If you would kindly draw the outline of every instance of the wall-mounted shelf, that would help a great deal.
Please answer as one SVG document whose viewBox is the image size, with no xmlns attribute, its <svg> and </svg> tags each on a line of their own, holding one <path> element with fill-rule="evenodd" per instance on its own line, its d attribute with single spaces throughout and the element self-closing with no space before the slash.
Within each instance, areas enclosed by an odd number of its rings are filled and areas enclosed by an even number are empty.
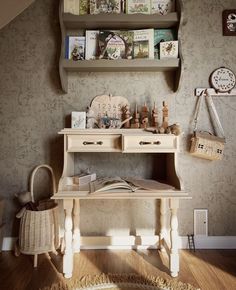
<svg viewBox="0 0 236 290">
<path fill-rule="evenodd" d="M 178 90 L 181 78 L 182 68 L 182 60 L 181 47 L 179 33 L 179 27 L 182 21 L 181 15 L 182 13 L 182 0 L 176 0 L 176 12 L 170 13 L 166 15 L 161 15 L 153 14 L 149 15 L 141 14 L 108 14 L 86 15 L 75 15 L 63 12 L 64 2 L 61 0 L 59 14 L 62 38 L 61 49 L 61 55 L 59 65 L 59 70 L 63 92 L 68 92 L 68 73 L 72 71 L 77 72 L 158 72 L 174 72 L 175 84 L 172 86 L 174 91 Z M 65 59 L 65 39 L 67 35 L 80 35 L 87 29 L 125 29 L 129 30 L 136 29 L 144 29 L 147 28 L 174 28 L 178 31 L 179 49 L 179 59 L 152 59 L 116 60 L 108 60 L 74 61 Z"/>
<path fill-rule="evenodd" d="M 82 27 L 85 29 L 105 29 L 103 28 L 112 29 L 116 28 L 119 29 L 127 29 L 127 28 L 131 29 L 154 28 L 170 28 L 176 26 L 179 22 L 179 18 L 177 13 L 173 12 L 166 15 L 157 15 L 135 14 L 109 14 L 103 15 L 105 14 L 89 15 L 75 15 L 68 13 L 62 13 L 62 20 L 64 24 L 67 29 L 78 29 L 78 27 Z"/>
<path fill-rule="evenodd" d="M 62 62 L 63 69 L 67 71 L 90 72 L 122 72 L 127 71 L 125 72 L 140 71 L 150 72 L 165 71 L 173 71 L 178 69 L 179 65 L 179 59 L 146 60 L 142 59 L 124 60 L 103 60 L 105 59 L 97 60 L 90 60 L 80 61 L 76 62 L 72 60 L 63 59 Z"/>
<path fill-rule="evenodd" d="M 212 96 L 236 96 L 236 88 L 232 89 L 230 92 L 226 92 L 224 93 L 218 92 L 213 88 L 196 88 L 195 91 L 195 96 L 200 96 L 202 92 L 203 92 L 207 89 L 209 94 Z"/>
</svg>

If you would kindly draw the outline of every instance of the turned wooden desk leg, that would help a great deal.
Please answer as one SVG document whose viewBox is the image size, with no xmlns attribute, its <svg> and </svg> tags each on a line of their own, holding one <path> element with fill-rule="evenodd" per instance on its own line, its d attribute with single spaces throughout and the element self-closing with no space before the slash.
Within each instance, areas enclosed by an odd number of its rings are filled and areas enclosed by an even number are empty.
<svg viewBox="0 0 236 290">
<path fill-rule="evenodd" d="M 167 200 L 165 199 L 161 199 L 160 202 L 160 226 L 159 243 L 159 247 L 161 251 L 165 251 L 165 249 L 163 245 L 164 243 L 164 239 L 168 238 L 167 237 Z"/>
<path fill-rule="evenodd" d="M 74 201 L 73 218 L 74 229 L 73 232 L 73 248 L 75 252 L 80 252 L 80 201 L 79 199 L 75 199 Z"/>
<path fill-rule="evenodd" d="M 179 200 L 177 199 L 170 199 L 170 209 L 171 213 L 170 224 L 170 238 L 171 242 L 170 259 L 170 272 L 172 277 L 176 277 L 178 276 L 179 268 L 179 253 L 178 249 L 179 245 L 178 224 L 177 212 L 178 210 L 179 204 Z"/>
<path fill-rule="evenodd" d="M 72 218 L 73 200 L 71 199 L 67 200 L 64 200 L 63 203 L 65 214 L 65 232 L 64 237 L 65 243 L 65 247 L 63 259 L 63 271 L 65 278 L 69 278 L 72 277 L 73 265 L 73 257 L 72 238 L 72 227 L 73 225 Z"/>
</svg>

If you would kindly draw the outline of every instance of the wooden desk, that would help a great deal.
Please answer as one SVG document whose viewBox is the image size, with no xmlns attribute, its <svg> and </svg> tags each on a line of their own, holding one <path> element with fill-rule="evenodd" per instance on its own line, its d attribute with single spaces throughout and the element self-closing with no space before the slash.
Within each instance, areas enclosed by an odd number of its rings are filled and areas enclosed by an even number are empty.
<svg viewBox="0 0 236 290">
<path fill-rule="evenodd" d="M 100 129 L 83 130 L 71 129 L 65 129 L 58 133 L 64 135 L 64 164 L 63 173 L 59 183 L 58 191 L 52 198 L 62 200 L 65 213 L 65 233 L 64 235 L 65 247 L 63 259 L 63 272 L 66 278 L 71 278 L 73 270 L 73 255 L 74 249 L 80 250 L 80 200 L 84 199 L 88 200 L 93 199 L 130 199 L 134 200 L 139 199 L 145 199 L 160 200 L 160 228 L 159 243 L 161 251 L 166 249 L 170 259 L 170 272 L 172 277 L 176 277 L 179 271 L 178 236 L 178 224 L 177 213 L 180 199 L 189 199 L 187 192 L 183 190 L 183 185 L 177 173 L 177 160 L 178 144 L 179 137 L 172 135 L 153 134 L 140 129 L 120 129 L 112 130 L 108 129 L 104 130 Z M 138 153 L 149 153 L 166 154 L 166 164 L 165 169 L 166 183 L 174 187 L 174 189 L 160 189 L 153 191 L 139 190 L 135 192 L 120 192 L 106 193 L 102 192 L 93 196 L 86 190 L 82 191 L 71 182 L 71 176 L 75 175 L 74 156 L 74 152 L 107 152 Z M 167 223 L 167 213 L 170 209 L 170 223 L 168 227 Z M 168 238 L 168 228 L 170 229 L 170 234 Z"/>
</svg>

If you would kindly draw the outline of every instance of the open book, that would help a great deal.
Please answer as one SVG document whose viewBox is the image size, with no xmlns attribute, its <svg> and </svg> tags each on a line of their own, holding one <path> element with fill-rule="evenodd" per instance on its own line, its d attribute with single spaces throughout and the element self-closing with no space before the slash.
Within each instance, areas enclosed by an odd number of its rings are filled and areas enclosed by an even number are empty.
<svg viewBox="0 0 236 290">
<path fill-rule="evenodd" d="M 139 189 L 151 191 L 168 190 L 172 190 L 176 189 L 172 186 L 168 184 L 159 182 L 155 180 L 147 179 L 126 178 L 122 178 L 117 176 L 115 177 L 108 177 L 100 178 L 94 181 L 90 182 L 90 193 L 97 193 L 106 191 L 106 192 L 110 191 L 111 192 L 122 191 L 122 190 L 134 192 Z"/>
<path fill-rule="evenodd" d="M 116 176 L 117 177 L 108 177 L 100 178 L 94 181 L 90 182 L 90 193 L 93 193 L 106 191 L 123 190 L 121 189 L 128 190 L 129 190 L 133 192 L 137 190 L 139 187 L 136 186 L 130 182 L 128 182 L 120 177 Z"/>
</svg>

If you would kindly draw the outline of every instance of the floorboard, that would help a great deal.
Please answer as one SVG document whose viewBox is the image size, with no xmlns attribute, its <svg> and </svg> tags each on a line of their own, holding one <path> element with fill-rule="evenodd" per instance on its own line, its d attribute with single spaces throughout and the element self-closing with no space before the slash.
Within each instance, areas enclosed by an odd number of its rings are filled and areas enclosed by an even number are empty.
<svg viewBox="0 0 236 290">
<path fill-rule="evenodd" d="M 152 250 L 135 251 L 127 250 L 118 251 L 102 250 L 84 250 L 79 253 L 75 254 L 73 279 L 81 277 L 88 274 L 93 275 L 104 273 L 134 273 L 145 276 L 147 275 L 160 276 L 169 279 L 174 279 L 169 276 L 168 265 L 168 258 L 166 254 L 158 251 Z M 173 278 L 180 281 L 191 284 L 204 290 L 236 290 L 236 250 L 198 250 L 194 252 L 186 250 L 180 250 L 180 272 L 178 278 Z M 0 290 L 37 290 L 45 286 L 50 286 L 54 283 L 60 282 L 65 284 L 65 280 L 62 274 L 62 256 L 53 254 L 49 255 L 39 255 L 38 264 L 38 269 L 33 269 L 33 256 L 22 255 L 15 257 L 12 252 L 2 252 L 0 255 Z"/>
</svg>

